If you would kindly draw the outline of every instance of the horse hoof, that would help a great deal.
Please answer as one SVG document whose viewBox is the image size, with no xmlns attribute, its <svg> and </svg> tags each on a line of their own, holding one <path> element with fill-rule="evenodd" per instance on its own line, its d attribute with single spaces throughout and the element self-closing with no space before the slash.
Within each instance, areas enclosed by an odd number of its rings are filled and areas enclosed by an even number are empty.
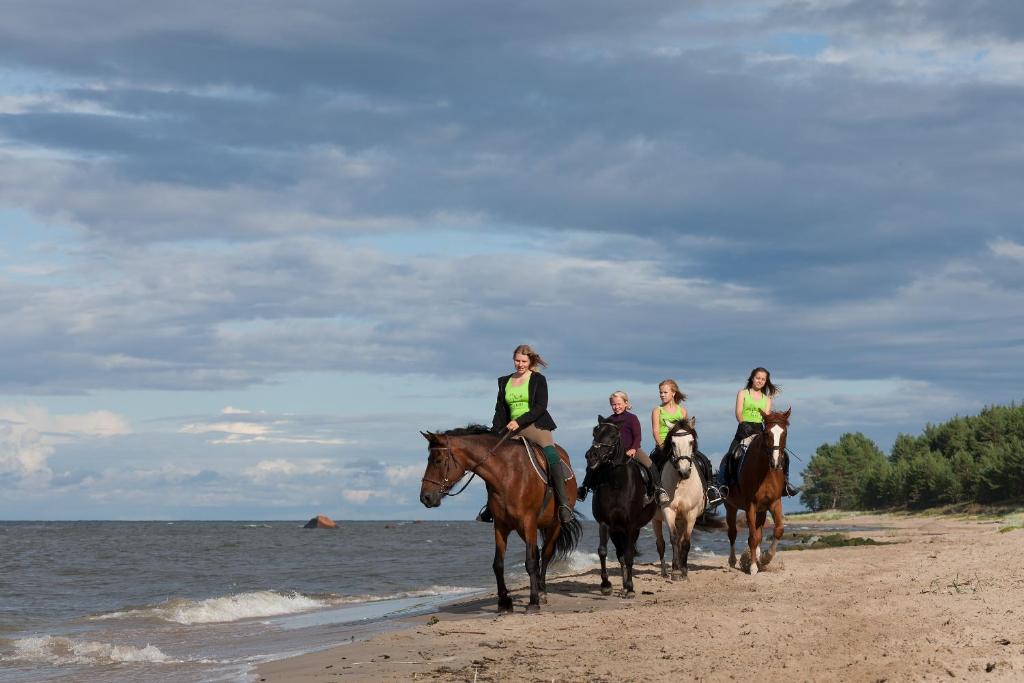
<svg viewBox="0 0 1024 683">
<path fill-rule="evenodd" d="M 526 614 L 540 614 L 540 604 L 529 604 L 526 608 Z"/>
<path fill-rule="evenodd" d="M 600 590 L 602 595 L 607 596 L 611 595 L 613 591 L 612 587 L 613 586 L 610 585 L 606 586 L 601 586 Z"/>
<path fill-rule="evenodd" d="M 674 571 L 672 574 L 672 580 L 685 580 L 686 576 L 680 571 Z"/>
<path fill-rule="evenodd" d="M 735 568 L 737 563 L 735 556 L 731 556 L 729 559 L 729 566 L 733 568 Z"/>
<path fill-rule="evenodd" d="M 758 572 L 758 566 L 756 562 L 750 565 L 749 572 L 750 576 L 755 576 Z"/>
<path fill-rule="evenodd" d="M 540 604 L 544 605 L 548 604 L 548 597 L 546 593 L 541 593 L 539 597 L 539 600 Z"/>
<path fill-rule="evenodd" d="M 635 598 L 635 592 L 631 590 L 626 590 L 623 594 L 622 598 L 627 599 L 631 599 Z"/>
</svg>

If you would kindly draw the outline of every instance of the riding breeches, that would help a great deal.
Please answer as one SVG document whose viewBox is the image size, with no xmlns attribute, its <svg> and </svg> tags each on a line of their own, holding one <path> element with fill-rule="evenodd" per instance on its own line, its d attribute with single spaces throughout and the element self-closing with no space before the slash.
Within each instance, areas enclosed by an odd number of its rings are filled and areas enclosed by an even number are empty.
<svg viewBox="0 0 1024 683">
<path fill-rule="evenodd" d="M 552 431 L 541 429 L 532 424 L 520 429 L 517 433 L 518 436 L 521 436 L 536 444 L 542 448 L 555 445 Z"/>
<path fill-rule="evenodd" d="M 646 452 L 642 449 L 637 449 L 635 454 L 634 459 L 641 463 L 645 468 L 652 468 L 652 463 L 651 459 Z"/>
</svg>

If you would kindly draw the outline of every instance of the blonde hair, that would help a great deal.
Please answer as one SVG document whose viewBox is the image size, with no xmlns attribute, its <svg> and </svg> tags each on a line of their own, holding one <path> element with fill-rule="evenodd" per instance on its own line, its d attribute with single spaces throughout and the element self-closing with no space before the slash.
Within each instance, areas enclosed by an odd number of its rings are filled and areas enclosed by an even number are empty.
<svg viewBox="0 0 1024 683">
<path fill-rule="evenodd" d="M 530 371 L 536 371 L 541 367 L 547 367 L 548 365 L 537 352 L 533 350 L 531 346 L 522 343 L 521 345 L 517 346 L 513 352 L 513 359 L 520 354 L 528 356 L 530 360 Z"/>
<path fill-rule="evenodd" d="M 683 393 L 682 393 L 677 383 L 674 379 L 665 379 L 658 384 L 659 390 L 664 386 L 667 386 L 673 389 L 674 393 L 674 399 L 677 403 L 686 402 L 687 396 Z"/>
<path fill-rule="evenodd" d="M 628 395 L 625 391 L 618 390 L 613 392 L 609 397 L 609 402 L 611 402 L 614 398 L 618 397 L 622 398 L 625 404 L 626 410 L 631 410 L 632 408 Z"/>
</svg>

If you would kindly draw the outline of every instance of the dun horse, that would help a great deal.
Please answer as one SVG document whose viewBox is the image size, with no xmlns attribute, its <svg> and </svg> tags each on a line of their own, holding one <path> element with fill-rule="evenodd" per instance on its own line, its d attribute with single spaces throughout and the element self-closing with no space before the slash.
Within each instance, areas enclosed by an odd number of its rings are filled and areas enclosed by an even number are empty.
<svg viewBox="0 0 1024 683">
<path fill-rule="evenodd" d="M 493 568 L 497 584 L 499 612 L 512 612 L 513 604 L 504 580 L 504 557 L 509 533 L 514 529 L 526 544 L 526 570 L 530 579 L 530 597 L 526 612 L 537 612 L 542 602 L 546 603 L 546 571 L 552 558 L 568 556 L 578 545 L 582 529 L 577 517 L 565 525 L 559 522 L 554 498 L 547 483 L 544 457 L 529 456 L 522 442 L 501 440 L 488 427 L 474 426 L 437 433 L 422 433 L 429 443 L 428 463 L 422 479 L 420 500 L 428 508 L 437 507 L 449 492 L 469 471 L 485 480 L 488 496 L 488 505 L 494 517 L 495 550 Z M 557 446 L 569 478 L 574 478 L 567 453 Z M 576 499 L 576 487 L 567 485 L 568 505 L 573 506 Z M 538 551 L 538 529 L 544 546 Z M 561 471 L 552 476 L 565 476 Z"/>
<path fill-rule="evenodd" d="M 663 448 L 669 455 L 662 474 L 662 483 L 671 498 L 670 504 L 665 508 L 657 511 L 653 524 L 661 566 L 662 577 L 689 579 L 687 565 L 693 529 L 698 519 L 704 512 L 707 501 L 705 493 L 706 485 L 694 460 L 697 449 L 697 437 L 694 418 L 676 422 L 667 434 Z M 668 526 L 672 551 L 672 573 L 669 577 L 665 562 L 665 543 L 662 530 L 662 521 Z"/>
<path fill-rule="evenodd" d="M 624 597 L 631 598 L 635 595 L 632 577 L 636 543 L 640 529 L 650 521 L 657 507 L 656 501 L 644 502 L 646 488 L 639 466 L 626 456 L 618 425 L 598 416 L 598 424 L 593 431 L 593 444 L 586 454 L 587 466 L 593 472 L 594 490 L 592 509 L 595 520 L 599 522 L 600 538 L 598 552 L 601 564 L 601 593 L 611 595 L 612 585 L 608 578 L 606 561 L 608 538 L 611 537 L 622 572 Z"/>
<path fill-rule="evenodd" d="M 764 431 L 753 438 L 748 447 L 738 474 L 738 485 L 731 488 L 725 500 L 730 548 L 729 566 L 736 567 L 735 541 L 737 536 L 737 510 L 744 510 L 749 532 L 747 549 L 741 557 L 741 568 L 753 575 L 768 565 L 774 556 L 784 531 L 781 501 L 785 484 L 783 465 L 789 417 L 791 413 L 790 409 L 784 412 L 761 413 L 764 418 Z M 760 548 L 764 524 L 770 510 L 774 524 L 773 540 L 769 551 L 762 558 Z"/>
</svg>

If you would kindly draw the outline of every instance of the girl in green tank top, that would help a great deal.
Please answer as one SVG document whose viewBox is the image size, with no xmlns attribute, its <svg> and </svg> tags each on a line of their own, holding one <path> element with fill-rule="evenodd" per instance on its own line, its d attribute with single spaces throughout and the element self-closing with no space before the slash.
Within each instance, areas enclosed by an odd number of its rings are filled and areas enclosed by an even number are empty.
<svg viewBox="0 0 1024 683">
<path fill-rule="evenodd" d="M 675 380 L 665 379 L 659 385 L 659 394 L 662 404 L 652 410 L 652 433 L 654 434 L 657 447 L 661 447 L 672 425 L 676 422 L 683 419 L 687 416 L 686 408 L 681 404 L 687 397 L 680 390 Z"/>
<path fill-rule="evenodd" d="M 529 377 L 527 373 L 525 380 L 520 385 L 516 386 L 510 380 L 506 385 L 504 398 L 506 403 L 509 407 L 511 419 L 516 420 L 529 411 L 529 394 L 528 381 Z"/>
</svg>

